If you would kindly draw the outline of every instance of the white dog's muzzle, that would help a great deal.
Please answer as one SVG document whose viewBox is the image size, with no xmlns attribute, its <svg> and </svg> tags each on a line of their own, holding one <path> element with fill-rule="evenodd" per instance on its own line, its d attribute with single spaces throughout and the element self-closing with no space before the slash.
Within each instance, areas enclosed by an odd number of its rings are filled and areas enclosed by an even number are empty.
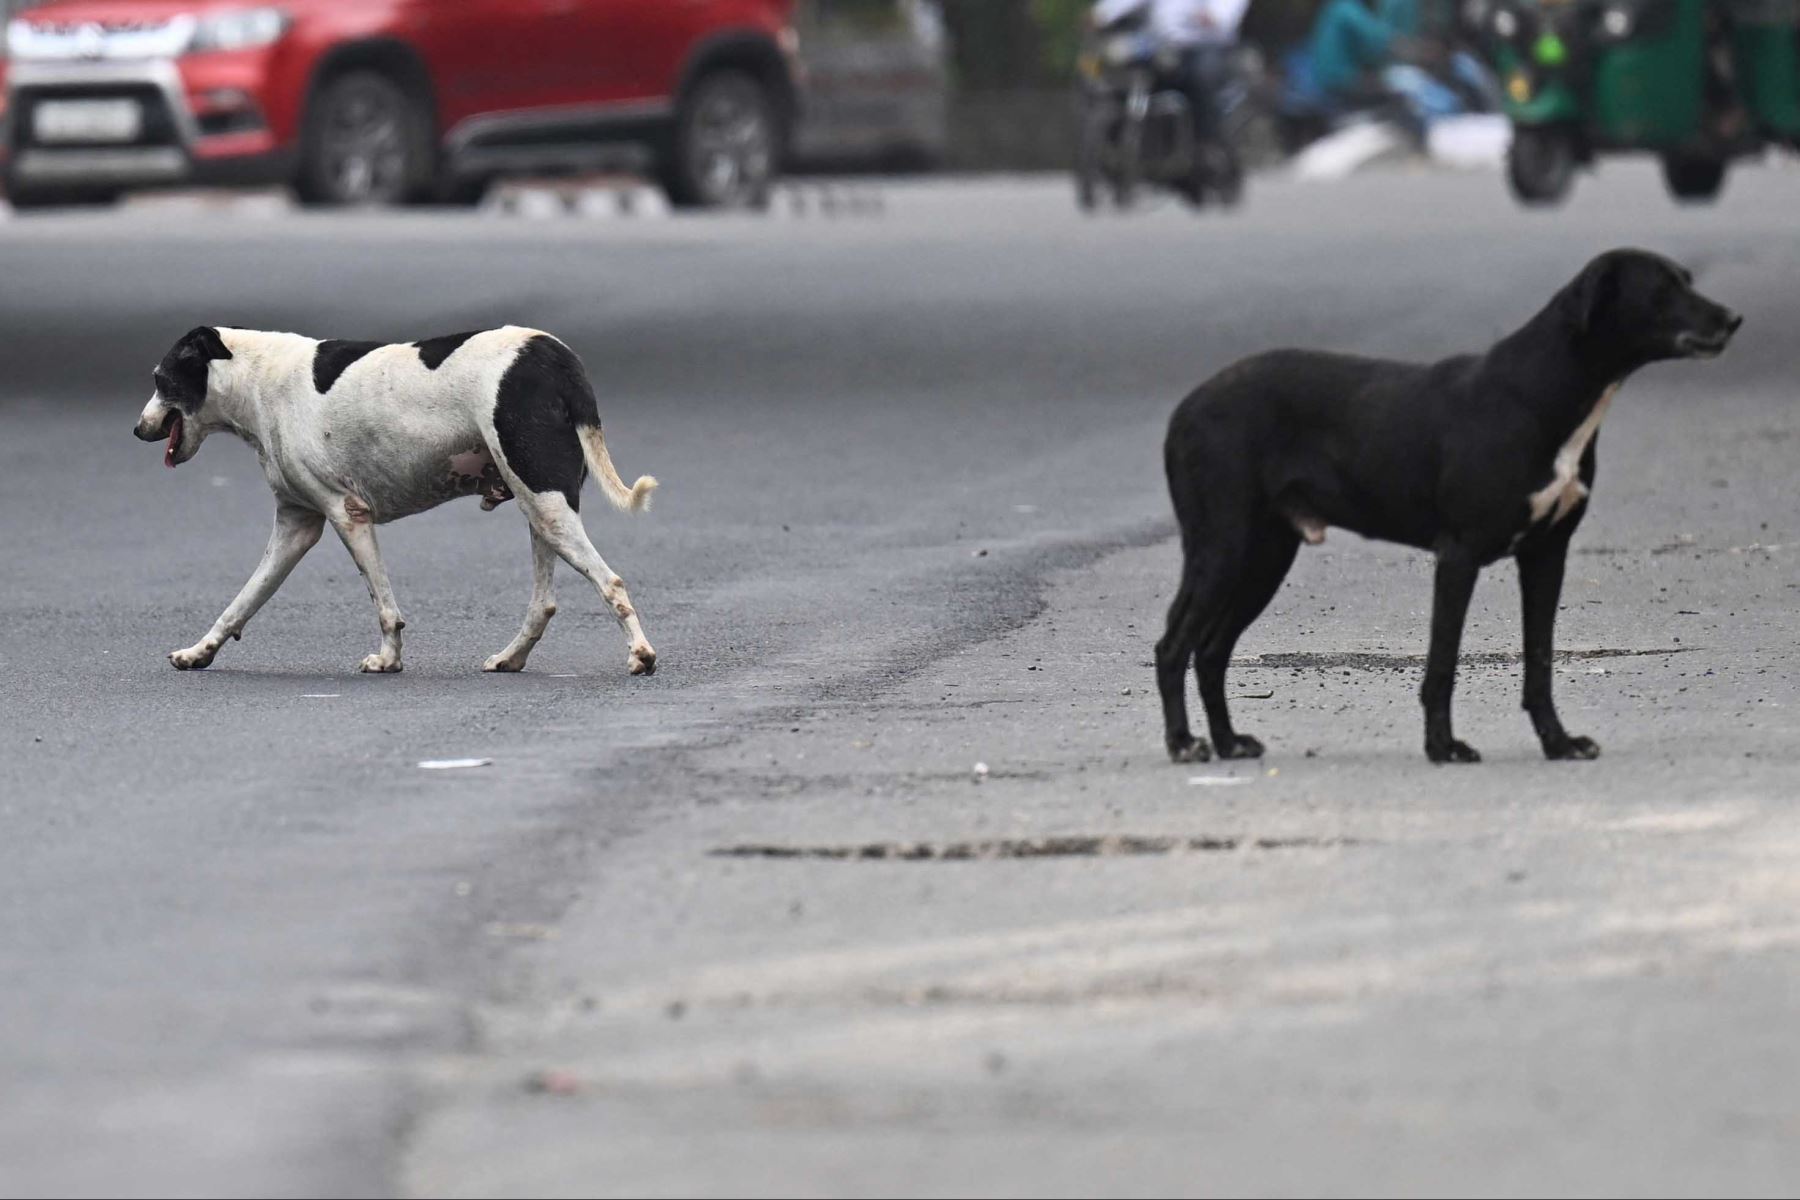
<svg viewBox="0 0 1800 1200">
<path fill-rule="evenodd" d="M 179 410 L 165 404 L 159 394 L 153 394 L 134 430 L 135 436 L 142 441 L 153 442 L 167 439 L 164 460 L 166 467 L 173 468 L 191 457 L 192 449 L 187 437 L 187 422 Z"/>
</svg>

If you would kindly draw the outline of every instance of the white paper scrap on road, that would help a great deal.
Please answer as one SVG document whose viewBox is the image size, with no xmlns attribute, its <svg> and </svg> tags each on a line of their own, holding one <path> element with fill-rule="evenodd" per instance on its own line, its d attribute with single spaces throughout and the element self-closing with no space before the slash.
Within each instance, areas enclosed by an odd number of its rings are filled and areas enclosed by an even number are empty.
<svg viewBox="0 0 1800 1200">
<path fill-rule="evenodd" d="M 1500 114 L 1468 114 L 1437 120 L 1430 125 L 1427 137 L 1427 150 L 1432 162 L 1458 169 L 1497 169 L 1504 165 L 1512 135 L 1511 123 Z"/>
<path fill-rule="evenodd" d="M 1361 122 L 1346 127 L 1313 142 L 1296 156 L 1292 164 L 1292 177 L 1304 181 L 1332 181 L 1344 178 L 1380 159 L 1407 152 L 1407 139 L 1400 131 L 1385 123 Z"/>
<path fill-rule="evenodd" d="M 422 760 L 417 765 L 420 769 L 431 770 L 451 770 L 475 768 L 491 765 L 494 761 L 490 758 L 461 758 L 455 759 Z"/>
<path fill-rule="evenodd" d="M 1248 783 L 1253 778 L 1248 776 L 1196 775 L 1189 777 L 1187 782 L 1191 786 L 1227 786 Z"/>
</svg>

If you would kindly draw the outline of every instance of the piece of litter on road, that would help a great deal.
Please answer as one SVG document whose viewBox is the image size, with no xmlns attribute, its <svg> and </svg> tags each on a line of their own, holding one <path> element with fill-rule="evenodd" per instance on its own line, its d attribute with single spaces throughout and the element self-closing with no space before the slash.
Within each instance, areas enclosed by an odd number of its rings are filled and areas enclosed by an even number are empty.
<svg viewBox="0 0 1800 1200">
<path fill-rule="evenodd" d="M 1188 778 L 1188 784 L 1192 786 L 1225 786 L 1243 784 L 1251 781 L 1251 777 L 1243 776 L 1196 775 Z"/>
<path fill-rule="evenodd" d="M 1587 674 L 1592 675 L 1604 675 L 1608 674 L 1607 668 L 1596 666 L 1588 669 Z"/>
<path fill-rule="evenodd" d="M 417 765 L 420 769 L 433 770 L 450 770 L 474 768 L 492 765 L 492 758 L 460 758 L 456 759 L 422 760 Z"/>
<path fill-rule="evenodd" d="M 303 694 L 302 698 L 311 699 L 323 699 L 340 698 L 342 694 L 334 693 L 316 693 L 312 694 Z"/>
<path fill-rule="evenodd" d="M 528 1092 L 562 1096 L 576 1095 L 581 1089 L 581 1080 L 571 1072 L 559 1070 L 544 1070 L 533 1073 L 525 1079 L 524 1087 Z"/>
<path fill-rule="evenodd" d="M 980 782 L 988 777 L 990 773 L 990 767 L 984 762 L 978 762 L 974 765 L 972 773 L 976 782 Z"/>
<path fill-rule="evenodd" d="M 1275 692 L 1272 690 L 1258 693 L 1239 693 L 1233 698 L 1247 700 L 1266 700 L 1274 698 Z"/>
</svg>

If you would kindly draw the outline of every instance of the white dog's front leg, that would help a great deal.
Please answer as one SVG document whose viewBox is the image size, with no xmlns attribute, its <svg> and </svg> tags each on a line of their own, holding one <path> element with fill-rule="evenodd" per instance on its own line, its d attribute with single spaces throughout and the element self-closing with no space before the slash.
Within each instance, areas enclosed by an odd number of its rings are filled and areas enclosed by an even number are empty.
<svg viewBox="0 0 1800 1200">
<path fill-rule="evenodd" d="M 325 518 L 318 512 L 282 504 L 277 508 L 273 530 L 258 567 L 240 592 L 218 619 L 205 637 L 193 646 L 173 652 L 167 657 L 178 670 L 201 669 L 210 665 L 219 649 L 227 639 L 240 637 L 244 627 L 281 585 L 297 563 L 319 541 Z"/>
<path fill-rule="evenodd" d="M 350 512 L 332 517 L 334 526 L 366 581 L 369 592 L 377 607 L 382 639 L 380 650 L 364 658 L 360 665 L 364 673 L 393 673 L 401 671 L 401 632 L 405 624 L 396 603 L 378 549 L 373 525 L 365 513 L 352 506 Z"/>
</svg>

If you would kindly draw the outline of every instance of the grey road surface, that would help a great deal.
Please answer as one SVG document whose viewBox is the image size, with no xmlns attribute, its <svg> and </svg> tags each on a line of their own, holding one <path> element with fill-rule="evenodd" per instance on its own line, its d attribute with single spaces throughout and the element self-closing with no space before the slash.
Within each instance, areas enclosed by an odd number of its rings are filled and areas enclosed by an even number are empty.
<svg viewBox="0 0 1800 1200">
<path fill-rule="evenodd" d="M 1078 219 L 1060 182 L 1005 180 L 892 188 L 881 214 L 833 220 L 502 221 L 452 216 L 226 219 L 161 210 L 0 222 L 0 546 L 0 1193 L 333 1195 L 1166 1193 L 1791 1193 L 1800 1183 L 1800 738 L 1796 681 L 1798 174 L 1745 171 L 1716 209 L 1674 209 L 1649 171 L 1610 167 L 1557 215 L 1516 212 L 1494 176 L 1388 174 L 1328 187 L 1264 183 L 1231 218 Z M 1175 768 L 1162 759 L 1149 655 L 1177 565 L 1158 464 L 1162 422 L 1186 388 L 1240 354 L 1287 343 L 1428 358 L 1481 345 L 1523 319 L 1591 253 L 1624 242 L 1675 253 L 1750 321 L 1724 361 L 1653 369 L 1630 383 L 1603 432 L 1598 496 L 1569 573 L 1557 680 L 1567 723 L 1606 748 L 1596 764 L 1545 764 L 1519 709 L 1511 568 L 1491 572 L 1473 611 L 1458 730 L 1490 759 L 1474 769 L 1427 766 L 1414 696 L 1430 596 L 1424 556 L 1338 534 L 1304 555 L 1231 679 L 1241 724 L 1270 744 L 1264 763 Z M 178 675 L 162 656 L 200 636 L 259 555 L 272 506 L 250 451 L 219 438 L 175 473 L 128 435 L 161 349 L 201 321 L 395 340 L 513 321 L 560 332 L 588 361 L 620 469 L 662 477 L 656 511 L 628 521 L 589 497 L 588 528 L 630 587 L 663 663 L 653 680 L 626 678 L 623 642 L 595 598 L 563 574 L 560 615 L 523 676 L 480 674 L 523 615 L 530 559 L 519 514 L 459 504 L 381 531 L 408 630 L 404 675 L 356 675 L 378 631 L 342 548 L 323 543 L 211 671 Z M 468 772 L 422 772 L 421 759 L 491 757 Z"/>
</svg>

